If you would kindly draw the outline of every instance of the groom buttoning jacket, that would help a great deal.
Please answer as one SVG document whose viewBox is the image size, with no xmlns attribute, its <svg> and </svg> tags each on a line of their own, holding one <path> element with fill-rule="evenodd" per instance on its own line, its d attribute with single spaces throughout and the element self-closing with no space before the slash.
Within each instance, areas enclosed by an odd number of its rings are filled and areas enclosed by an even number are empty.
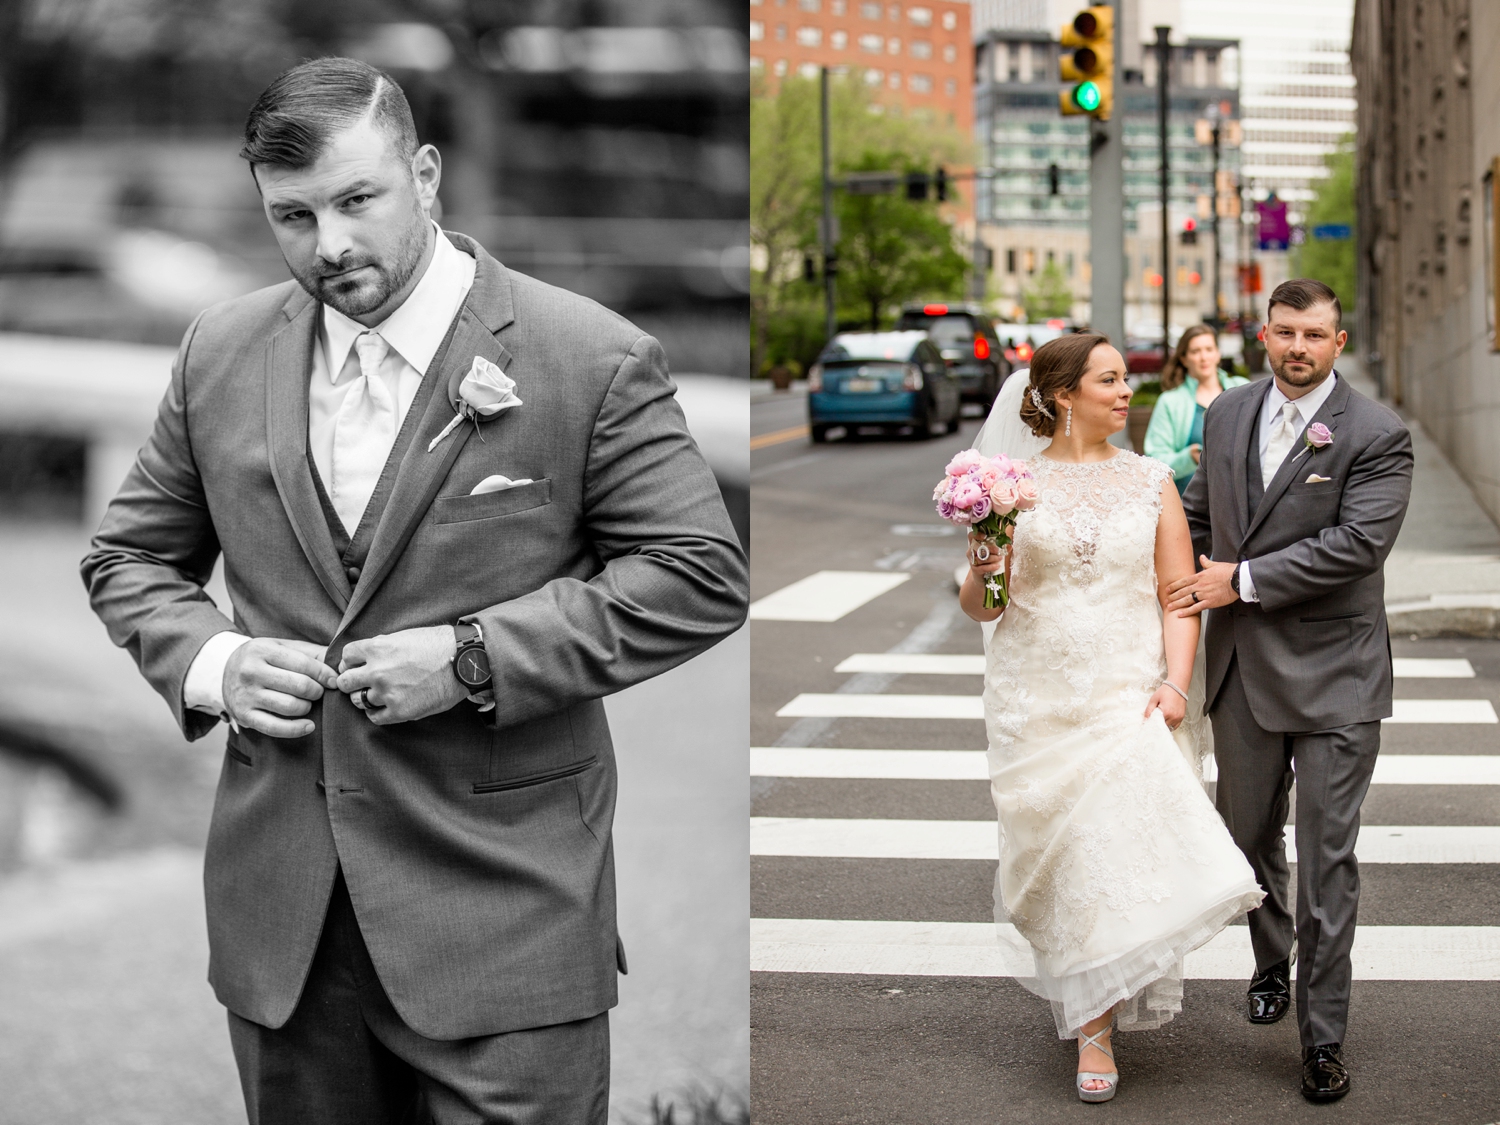
<svg viewBox="0 0 1500 1125">
<path fill-rule="evenodd" d="M 1414 459 L 1410 435 L 1395 412 L 1363 396 L 1332 368 L 1344 342 L 1337 297 L 1324 284 L 1304 279 L 1282 283 L 1268 301 L 1266 340 L 1276 377 L 1226 391 L 1205 414 L 1203 457 L 1182 501 L 1202 569 L 1168 604 L 1173 612 L 1192 612 L 1206 605 L 1206 701 L 1213 723 L 1218 774 L 1215 804 L 1267 895 L 1248 920 L 1257 968 L 1246 999 L 1251 1023 L 1276 1023 L 1290 1008 L 1289 960 L 1296 952 L 1298 1022 L 1304 1052 L 1302 1093 L 1312 1101 L 1330 1101 L 1347 1094 L 1350 1078 L 1340 1055 L 1347 1022 L 1360 877 L 1354 851 L 1361 805 L 1379 752 L 1381 720 L 1392 715 L 1392 664 L 1384 601 L 1383 566 L 1401 528 L 1410 495 Z M 1298 888 L 1293 918 L 1284 834 L 1295 776 Z"/>
</svg>

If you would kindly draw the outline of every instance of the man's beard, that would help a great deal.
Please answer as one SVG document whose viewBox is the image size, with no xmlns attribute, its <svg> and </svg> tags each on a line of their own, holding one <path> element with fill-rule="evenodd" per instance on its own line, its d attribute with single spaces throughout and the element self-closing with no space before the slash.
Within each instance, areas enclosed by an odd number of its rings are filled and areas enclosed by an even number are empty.
<svg viewBox="0 0 1500 1125">
<path fill-rule="evenodd" d="M 1280 362 L 1271 358 L 1271 364 L 1274 375 L 1283 382 L 1292 387 L 1315 387 L 1325 380 L 1333 369 L 1333 362 L 1331 358 L 1326 366 L 1320 367 L 1305 358 L 1293 360 L 1292 356 L 1284 356 Z M 1293 374 L 1287 369 L 1290 362 L 1296 362 L 1308 365 L 1312 369 L 1305 373 Z"/>
<path fill-rule="evenodd" d="M 380 308 L 409 282 L 421 260 L 425 245 L 425 216 L 418 216 L 422 221 L 413 223 L 400 244 L 394 261 L 388 263 L 372 259 L 348 258 L 331 267 L 319 260 L 313 273 L 304 274 L 293 271 L 297 281 L 314 298 L 352 319 L 366 315 Z M 355 269 L 370 266 L 373 278 L 348 279 L 343 275 Z"/>
</svg>

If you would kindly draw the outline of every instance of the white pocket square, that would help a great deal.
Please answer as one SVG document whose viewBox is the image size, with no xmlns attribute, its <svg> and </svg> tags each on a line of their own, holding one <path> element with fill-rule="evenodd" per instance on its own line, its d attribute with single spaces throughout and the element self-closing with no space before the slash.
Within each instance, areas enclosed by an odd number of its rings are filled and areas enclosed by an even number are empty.
<svg viewBox="0 0 1500 1125">
<path fill-rule="evenodd" d="M 1306 484 L 1310 484 L 1325 483 L 1332 479 L 1313 473 L 1303 482 Z"/>
<path fill-rule="evenodd" d="M 500 491 L 515 487 L 534 483 L 532 479 L 526 478 L 512 480 L 502 475 L 493 475 L 484 479 L 472 489 L 470 495 L 476 495 Z"/>
</svg>

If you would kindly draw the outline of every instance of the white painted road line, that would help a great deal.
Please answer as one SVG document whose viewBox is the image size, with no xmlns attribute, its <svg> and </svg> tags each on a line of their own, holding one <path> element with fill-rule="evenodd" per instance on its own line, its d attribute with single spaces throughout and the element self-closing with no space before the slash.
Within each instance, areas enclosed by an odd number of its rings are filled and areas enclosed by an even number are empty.
<svg viewBox="0 0 1500 1125">
<path fill-rule="evenodd" d="M 761 598 L 749 605 L 749 617 L 754 620 L 833 622 L 910 579 L 910 572 L 820 571 Z"/>
<path fill-rule="evenodd" d="M 824 694 L 804 693 L 797 696 L 777 712 L 777 717 L 826 717 L 947 720 L 952 719 L 983 720 L 983 706 L 980 696 L 883 694 Z"/>
<path fill-rule="evenodd" d="M 1416 658 L 1393 658 L 1393 670 L 1395 678 L 1475 678 L 1475 672 L 1471 664 L 1467 659 Z"/>
<path fill-rule="evenodd" d="M 815 919 L 750 919 L 751 971 L 850 974 L 873 976 L 1015 977 L 1035 972 L 1030 945 L 1012 927 L 980 923 L 821 920 Z M 1351 957 L 1356 980 L 1455 981 L 1500 981 L 1500 926 L 1358 926 Z M 1185 977 L 1198 980 L 1247 980 L 1255 965 L 1247 927 L 1231 925 L 1185 959 Z"/>
<path fill-rule="evenodd" d="M 998 828 L 990 821 L 751 817 L 750 855 L 842 858 L 981 860 L 995 862 L 998 858 Z M 1355 849 L 1360 862 L 1372 864 L 1425 864 L 1500 863 L 1500 826 L 1363 825 Z M 1288 825 L 1286 842 L 1288 858 L 1295 861 L 1295 829 Z"/>
<path fill-rule="evenodd" d="M 983 720 L 983 705 L 980 696 L 958 695 L 801 693 L 779 710 L 776 717 L 873 718 L 935 720 Z M 1398 699 L 1393 702 L 1393 715 L 1383 721 L 1396 724 L 1492 724 L 1500 722 L 1493 705 L 1486 699 Z"/>
<path fill-rule="evenodd" d="M 904 780 L 988 780 L 987 756 L 984 751 L 751 747 L 750 756 L 751 776 L 769 777 Z M 1500 785 L 1500 755 L 1389 755 L 1378 756 L 1372 784 L 1393 785 Z M 1216 780 L 1217 774 L 1212 757 L 1206 762 L 1205 780 Z"/>
<path fill-rule="evenodd" d="M 944 654 L 855 653 L 836 666 L 835 673 L 865 673 L 961 675 L 984 675 L 985 659 L 984 655 Z M 1468 659 L 1394 658 L 1393 669 L 1395 678 L 1475 678 L 1475 672 Z"/>
<path fill-rule="evenodd" d="M 1474 723 L 1493 724 L 1500 721 L 1491 702 L 1485 699 L 1397 699 L 1393 701 L 1393 715 L 1383 721 L 1387 723 L 1412 724 L 1469 724 Z"/>
</svg>

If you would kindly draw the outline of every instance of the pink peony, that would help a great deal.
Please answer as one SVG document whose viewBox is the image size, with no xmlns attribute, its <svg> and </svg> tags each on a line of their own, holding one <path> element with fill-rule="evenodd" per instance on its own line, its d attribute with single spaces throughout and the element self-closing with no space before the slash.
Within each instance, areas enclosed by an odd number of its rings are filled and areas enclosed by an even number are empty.
<svg viewBox="0 0 1500 1125">
<path fill-rule="evenodd" d="M 983 494 L 977 482 L 964 478 L 957 483 L 953 491 L 953 502 L 957 508 L 967 510 L 971 508 L 976 500 Z"/>
<path fill-rule="evenodd" d="M 1034 478 L 1027 474 L 1019 479 L 1016 484 L 1017 500 L 1017 506 L 1020 510 L 1027 511 L 1032 510 L 1037 504 L 1039 497 L 1039 492 Z"/>
<path fill-rule="evenodd" d="M 960 452 L 950 461 L 945 471 L 948 476 L 960 476 L 979 466 L 984 462 L 984 458 L 974 449 L 968 449 Z"/>
<path fill-rule="evenodd" d="M 1018 493 L 1016 483 L 1008 478 L 1003 478 L 990 489 L 989 496 L 997 513 L 1004 515 L 1014 511 L 1017 505 Z"/>
</svg>

